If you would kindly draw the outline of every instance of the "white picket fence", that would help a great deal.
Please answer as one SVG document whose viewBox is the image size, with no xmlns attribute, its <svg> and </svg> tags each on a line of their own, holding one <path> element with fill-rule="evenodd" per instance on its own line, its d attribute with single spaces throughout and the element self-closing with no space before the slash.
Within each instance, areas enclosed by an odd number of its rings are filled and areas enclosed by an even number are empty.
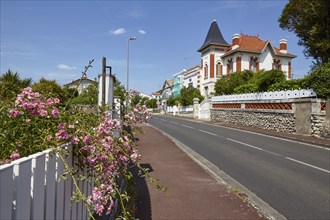
<svg viewBox="0 0 330 220">
<path fill-rule="evenodd" d="M 212 97 L 211 103 L 212 102 L 213 103 L 231 101 L 242 101 L 249 100 L 247 101 L 260 100 L 266 100 L 287 99 L 307 98 L 316 97 L 316 93 L 314 90 L 310 89 L 302 89 L 300 90 L 290 90 L 284 91 L 264 92 L 253 93 L 241 94 L 230 95 L 216 96 Z"/>
<path fill-rule="evenodd" d="M 71 178 L 66 181 L 58 181 L 64 169 L 64 164 L 57 154 L 51 156 L 51 150 L 46 150 L 27 157 L 16 160 L 9 164 L 0 165 L 0 220 L 21 219 L 88 219 L 88 214 L 87 210 L 82 202 L 72 204 L 70 199 L 75 189 Z M 89 195 L 92 187 L 86 182 L 78 182 L 79 188 L 84 194 Z M 66 163 L 71 164 L 73 159 L 71 155 L 66 158 Z M 71 146 L 67 145 L 68 149 L 71 150 Z M 80 171 L 80 173 L 85 173 L 85 171 Z"/>
<path fill-rule="evenodd" d="M 190 106 L 185 106 L 181 107 L 175 106 L 168 106 L 167 108 L 167 112 L 170 113 L 176 112 L 177 113 L 192 113 L 193 111 L 193 107 L 192 105 Z"/>
</svg>

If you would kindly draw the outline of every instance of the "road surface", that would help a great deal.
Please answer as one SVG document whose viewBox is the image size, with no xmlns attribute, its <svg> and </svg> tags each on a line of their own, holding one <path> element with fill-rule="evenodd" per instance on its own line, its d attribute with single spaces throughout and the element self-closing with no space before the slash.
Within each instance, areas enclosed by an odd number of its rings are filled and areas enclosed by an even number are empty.
<svg viewBox="0 0 330 220">
<path fill-rule="evenodd" d="M 292 141 L 255 133 L 226 127 L 158 115 L 153 115 L 150 124 L 168 134 L 178 140 L 192 149 L 229 175 L 251 191 L 288 219 L 330 219 L 330 152 L 329 148 Z"/>
</svg>

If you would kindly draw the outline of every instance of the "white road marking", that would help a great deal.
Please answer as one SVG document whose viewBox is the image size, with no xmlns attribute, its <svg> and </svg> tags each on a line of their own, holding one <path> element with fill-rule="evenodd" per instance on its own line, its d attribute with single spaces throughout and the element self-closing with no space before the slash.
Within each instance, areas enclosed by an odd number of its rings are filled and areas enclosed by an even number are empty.
<svg viewBox="0 0 330 220">
<path fill-rule="evenodd" d="M 169 123 L 176 124 L 177 126 L 178 123 L 172 121 Z"/>
<path fill-rule="evenodd" d="M 273 152 L 266 150 L 263 149 L 246 143 L 238 141 L 233 139 L 228 138 L 226 139 L 243 145 L 244 145 L 249 147 L 255 149 L 266 152 L 271 154 L 275 154 L 274 155 L 283 157 L 287 159 L 295 162 L 298 163 L 320 170 L 324 172 L 330 173 L 330 171 L 313 165 L 297 160 L 294 159 L 289 157 L 284 157 L 283 155 L 275 153 L 276 152 Z"/>
<path fill-rule="evenodd" d="M 218 135 L 204 130 L 198 129 L 198 131 L 208 134 L 215 136 L 216 136 Z"/>
<path fill-rule="evenodd" d="M 313 165 L 307 163 L 288 157 L 286 157 L 280 154 L 270 151 L 242 142 L 238 141 L 234 139 L 228 138 L 226 138 L 227 140 L 238 143 L 251 148 L 269 153 L 274 155 L 279 156 L 294 162 L 322 171 L 330 174 L 330 171 Z M 295 142 L 302 144 L 319 148 L 326 150 L 330 150 L 330 148 L 327 148 L 311 144 L 301 142 L 297 141 L 288 140 L 283 138 L 275 137 L 267 135 L 255 133 L 256 132 L 246 131 L 242 130 L 233 128 L 230 128 L 229 129 L 241 131 L 248 133 L 251 133 L 263 136 L 271 137 L 272 138 L 284 140 L 284 141 Z M 219 136 L 218 135 L 201 129 L 198 129 L 198 131 L 215 136 Z M 181 126 L 186 127 L 191 129 L 195 129 L 193 127 L 182 124 L 180 124 Z M 212 125 L 214 126 L 226 128 L 229 128 L 228 127 L 221 126 L 217 125 Z M 170 123 L 177 124 L 179 123 L 173 122 Z M 163 119 L 161 119 L 159 120 L 165 121 L 167 121 Z"/>
<path fill-rule="evenodd" d="M 191 129 L 195 129 L 193 127 L 182 124 L 180 124 L 181 126 L 186 127 Z"/>
<path fill-rule="evenodd" d="M 213 124 L 206 123 L 204 122 L 199 122 L 199 121 L 195 123 L 199 123 L 216 127 L 218 127 L 226 129 L 234 130 L 246 133 L 249 133 L 257 135 L 271 138 L 285 141 L 290 142 L 297 143 L 312 147 L 322 149 L 328 151 L 330 151 L 330 149 L 329 147 L 325 147 L 313 144 L 301 142 L 301 141 L 292 140 L 284 138 L 273 136 L 265 134 L 257 133 L 258 132 L 248 131 L 246 130 L 229 127 Z"/>
<path fill-rule="evenodd" d="M 252 148 L 262 151 L 264 150 L 260 148 L 246 143 L 235 140 L 230 138 L 226 138 L 227 140 L 235 142 L 249 147 Z"/>
<path fill-rule="evenodd" d="M 322 171 L 330 174 L 330 171 L 316 166 L 310 164 L 297 160 L 294 159 L 289 157 L 284 157 L 287 159 L 295 162 L 298 163 L 311 167 Z"/>
</svg>

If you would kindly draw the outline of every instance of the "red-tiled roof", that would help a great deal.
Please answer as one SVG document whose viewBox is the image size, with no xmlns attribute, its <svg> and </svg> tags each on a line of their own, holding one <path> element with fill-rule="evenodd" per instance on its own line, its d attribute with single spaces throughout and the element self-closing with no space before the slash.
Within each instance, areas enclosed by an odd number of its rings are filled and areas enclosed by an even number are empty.
<svg viewBox="0 0 330 220">
<path fill-rule="evenodd" d="M 248 50 L 259 51 L 261 52 L 264 47 L 267 43 L 269 41 L 263 41 L 257 36 L 241 35 L 239 41 L 239 48 L 243 50 Z"/>
<path fill-rule="evenodd" d="M 295 55 L 287 53 L 281 53 L 279 49 L 275 47 L 272 46 L 268 40 L 264 41 L 259 38 L 259 36 L 241 34 L 239 38 L 239 43 L 237 48 L 233 49 L 232 50 L 233 46 L 232 44 L 228 49 L 227 52 L 224 56 L 231 54 L 237 51 L 243 51 L 252 52 L 261 53 L 267 44 L 269 43 L 273 49 L 276 54 L 276 55 L 283 56 L 295 57 Z"/>
</svg>

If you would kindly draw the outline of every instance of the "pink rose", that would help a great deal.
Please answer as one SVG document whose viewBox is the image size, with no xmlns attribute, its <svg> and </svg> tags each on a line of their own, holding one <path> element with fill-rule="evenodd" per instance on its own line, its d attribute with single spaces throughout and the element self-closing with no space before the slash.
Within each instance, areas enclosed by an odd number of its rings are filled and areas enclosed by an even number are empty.
<svg viewBox="0 0 330 220">
<path fill-rule="evenodd" d="M 16 109 L 12 109 L 9 111 L 10 117 L 15 118 L 21 113 Z"/>
<path fill-rule="evenodd" d="M 14 151 L 11 155 L 10 157 L 12 160 L 16 160 L 20 158 L 20 154 Z"/>
<path fill-rule="evenodd" d="M 90 135 L 86 135 L 83 139 L 83 141 L 86 145 L 87 144 L 90 142 L 91 138 L 91 136 Z"/>
<path fill-rule="evenodd" d="M 47 104 L 50 105 L 54 103 L 52 99 L 50 98 L 47 99 Z"/>
<path fill-rule="evenodd" d="M 57 108 L 54 107 L 52 111 L 52 115 L 55 117 L 58 117 L 59 116 L 59 112 Z"/>
<path fill-rule="evenodd" d="M 56 98 L 54 100 L 55 105 L 56 103 L 57 105 L 60 101 L 60 99 Z"/>
</svg>

